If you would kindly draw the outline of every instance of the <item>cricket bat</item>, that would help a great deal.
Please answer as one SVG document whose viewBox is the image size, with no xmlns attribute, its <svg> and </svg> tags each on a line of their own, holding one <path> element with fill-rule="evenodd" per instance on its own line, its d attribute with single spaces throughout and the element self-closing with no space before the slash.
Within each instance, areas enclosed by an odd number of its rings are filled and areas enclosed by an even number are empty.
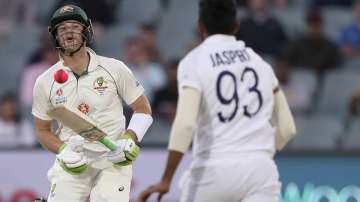
<svg viewBox="0 0 360 202">
<path fill-rule="evenodd" d="M 48 111 L 47 114 L 51 117 L 59 121 L 64 125 L 68 127 L 88 141 L 98 141 L 112 151 L 116 150 L 117 147 L 113 141 L 106 137 L 108 135 L 102 129 L 98 127 L 94 121 L 89 117 L 77 109 L 66 105 L 59 105 Z"/>
</svg>

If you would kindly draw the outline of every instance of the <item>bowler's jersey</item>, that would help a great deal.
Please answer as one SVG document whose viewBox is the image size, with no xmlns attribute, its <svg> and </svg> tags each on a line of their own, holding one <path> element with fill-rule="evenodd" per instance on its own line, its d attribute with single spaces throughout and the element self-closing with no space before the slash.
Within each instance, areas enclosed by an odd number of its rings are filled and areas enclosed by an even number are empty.
<svg viewBox="0 0 360 202">
<path fill-rule="evenodd" d="M 60 104 L 66 104 L 76 108 L 93 119 L 102 129 L 109 134 L 110 139 L 117 140 L 125 128 L 125 118 L 123 114 L 123 108 L 122 101 L 128 104 L 133 103 L 137 98 L 143 94 L 144 89 L 134 77 L 132 73 L 125 64 L 115 59 L 99 56 L 89 49 L 90 61 L 86 73 L 77 78 L 70 68 L 63 65 L 63 61 L 58 62 L 37 78 L 33 93 L 33 101 L 32 114 L 42 120 L 53 120 L 47 115 L 47 111 L 53 107 Z M 54 73 L 60 69 L 65 70 L 69 76 L 68 80 L 64 84 L 57 83 L 54 79 Z M 64 126 L 60 126 L 61 130 L 58 137 L 63 141 L 67 141 L 71 135 L 76 135 L 72 130 Z M 105 147 L 98 143 L 86 143 L 85 148 L 96 151 L 105 151 Z"/>
<path fill-rule="evenodd" d="M 195 160 L 207 159 L 217 155 L 222 156 L 233 154 L 246 153 L 256 151 L 262 151 L 269 152 L 271 156 L 275 152 L 274 145 L 275 130 L 270 123 L 273 110 L 274 100 L 273 90 L 278 86 L 278 82 L 270 65 L 268 64 L 250 48 L 246 47 L 242 41 L 236 41 L 235 37 L 226 35 L 214 35 L 209 37 L 201 44 L 197 48 L 192 51 L 180 62 L 178 72 L 178 82 L 180 88 L 186 86 L 194 88 L 201 92 L 201 100 L 196 133 L 194 136 L 193 147 Z"/>
</svg>

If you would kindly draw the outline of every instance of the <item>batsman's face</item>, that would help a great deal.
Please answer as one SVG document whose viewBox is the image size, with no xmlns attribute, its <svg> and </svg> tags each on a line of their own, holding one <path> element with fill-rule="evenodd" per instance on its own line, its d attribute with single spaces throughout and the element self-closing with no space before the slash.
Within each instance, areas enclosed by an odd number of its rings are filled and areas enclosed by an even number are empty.
<svg viewBox="0 0 360 202">
<path fill-rule="evenodd" d="M 81 46 L 83 42 L 83 38 L 82 34 L 84 27 L 82 24 L 76 21 L 65 21 L 59 25 L 57 29 L 57 38 L 60 45 L 65 51 L 71 52 L 76 50 Z"/>
</svg>

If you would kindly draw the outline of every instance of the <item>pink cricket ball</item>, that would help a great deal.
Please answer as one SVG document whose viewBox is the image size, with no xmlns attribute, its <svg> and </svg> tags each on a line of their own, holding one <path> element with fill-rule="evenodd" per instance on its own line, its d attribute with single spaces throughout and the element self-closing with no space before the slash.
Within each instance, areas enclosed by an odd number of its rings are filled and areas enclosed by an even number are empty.
<svg viewBox="0 0 360 202">
<path fill-rule="evenodd" d="M 61 69 L 57 71 L 56 71 L 54 75 L 54 79 L 56 82 L 61 84 L 66 82 L 68 80 L 68 76 L 69 77 L 67 72 Z"/>
</svg>

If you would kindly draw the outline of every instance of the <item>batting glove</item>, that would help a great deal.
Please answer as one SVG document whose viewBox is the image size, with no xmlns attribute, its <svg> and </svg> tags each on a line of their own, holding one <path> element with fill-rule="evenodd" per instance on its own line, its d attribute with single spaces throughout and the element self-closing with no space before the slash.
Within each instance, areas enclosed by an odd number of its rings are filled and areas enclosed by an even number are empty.
<svg viewBox="0 0 360 202">
<path fill-rule="evenodd" d="M 67 172 L 71 174 L 80 174 L 84 172 L 87 168 L 87 159 L 83 152 L 82 152 L 85 141 L 81 136 L 76 135 L 69 138 L 68 144 L 64 144 L 60 147 L 60 151 L 58 155 L 56 155 L 57 160 L 62 168 Z"/>
<path fill-rule="evenodd" d="M 106 154 L 107 157 L 109 161 L 110 161 L 116 165 L 121 166 L 126 166 L 132 164 L 140 153 L 140 148 L 131 137 L 129 133 L 124 133 L 120 138 L 120 140 L 116 141 L 115 144 L 117 145 L 117 149 L 115 151 L 111 151 Z"/>
</svg>

